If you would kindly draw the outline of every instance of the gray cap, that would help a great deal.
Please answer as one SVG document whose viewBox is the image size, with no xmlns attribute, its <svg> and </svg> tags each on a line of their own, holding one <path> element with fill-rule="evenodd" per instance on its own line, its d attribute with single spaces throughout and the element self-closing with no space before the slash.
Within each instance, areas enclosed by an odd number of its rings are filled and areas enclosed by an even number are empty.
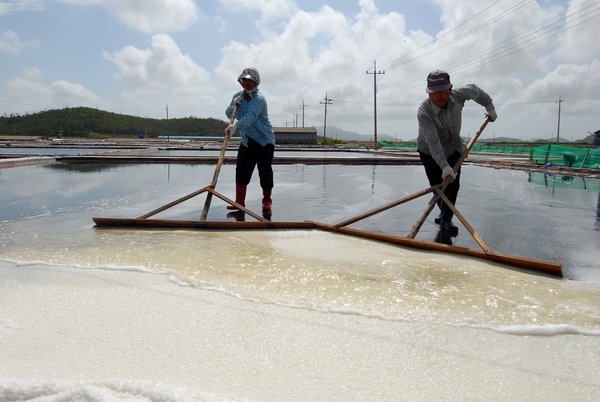
<svg viewBox="0 0 600 402">
<path fill-rule="evenodd" d="M 435 70 L 428 75 L 427 79 L 427 83 L 426 92 L 429 93 L 437 92 L 447 90 L 452 88 L 452 85 L 450 81 L 450 77 L 448 73 L 442 70 Z"/>
</svg>

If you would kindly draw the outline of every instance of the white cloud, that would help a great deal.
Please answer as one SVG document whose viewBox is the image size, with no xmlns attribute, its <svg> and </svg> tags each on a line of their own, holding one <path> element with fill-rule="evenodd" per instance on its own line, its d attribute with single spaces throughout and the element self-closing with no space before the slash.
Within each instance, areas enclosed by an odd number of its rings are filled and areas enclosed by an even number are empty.
<svg viewBox="0 0 600 402">
<path fill-rule="evenodd" d="M 135 32 L 121 32 L 118 38 L 100 32 L 95 36 L 105 41 L 100 44 L 90 39 L 89 45 L 98 53 L 104 48 L 103 56 L 118 68 L 117 81 L 103 76 L 102 85 L 88 80 L 106 74 L 92 58 L 73 61 L 53 58 L 46 64 L 33 58 L 54 46 L 50 41 L 38 52 L 25 52 L 10 57 L 10 75 L 23 66 L 39 65 L 47 74 L 34 69 L 22 70 L 21 87 L 40 85 L 41 98 L 33 91 L 23 92 L 33 99 L 50 99 L 58 94 L 58 82 L 41 84 L 43 77 L 60 77 L 67 83 L 74 81 L 67 69 L 53 70 L 45 66 L 78 65 L 80 87 L 110 98 L 121 112 L 156 113 L 156 117 L 164 117 L 164 104 L 169 103 L 170 112 L 178 111 L 205 117 L 223 117 L 223 110 L 233 92 L 240 88 L 235 79 L 245 66 L 258 67 L 262 77 L 261 89 L 269 101 L 269 113 L 274 125 L 284 125 L 306 103 L 306 125 L 323 125 L 323 101 L 326 91 L 334 103 L 328 108 L 327 122 L 340 128 L 373 135 L 373 73 L 373 61 L 385 74 L 377 75 L 378 132 L 409 140 L 416 136 L 416 109 L 425 96 L 425 77 L 432 69 L 443 68 L 449 71 L 455 86 L 475 82 L 492 96 L 501 117 L 493 126 L 496 136 L 531 138 L 539 131 L 547 135 L 556 129 L 556 99 L 563 97 L 564 125 L 575 133 L 597 130 L 577 120 L 597 120 L 597 95 L 594 90 L 600 85 L 592 76 L 598 68 L 600 44 L 594 37 L 598 18 L 580 24 L 576 12 L 585 4 L 597 4 L 590 0 L 555 0 L 484 2 L 477 0 L 424 0 L 410 6 L 398 2 L 398 12 L 381 12 L 377 6 L 392 0 L 332 0 L 318 10 L 299 1 L 221 0 L 210 2 L 176 1 L 58 0 L 64 3 L 98 7 L 98 11 L 105 10 L 132 29 L 153 34 L 147 46 L 139 44 L 144 38 Z M 412 17 L 410 27 L 423 26 L 413 18 L 440 18 L 444 29 L 432 35 L 422 30 L 408 30 L 402 10 Z M 469 101 L 463 118 L 466 136 L 470 127 L 478 127 L 483 117 L 481 107 Z M 196 23 L 199 14 L 196 3 L 211 15 L 202 24 Z M 4 48 L 13 50 L 18 42 L 14 35 L 5 37 Z M 166 35 L 168 29 L 187 29 L 189 33 Z M 553 20 L 566 25 L 561 29 L 551 29 Z M 75 88 L 61 93 L 81 96 Z M 64 13 L 69 7 L 52 9 Z M 18 15 L 25 19 L 29 12 Z M 11 100 L 5 102 L 16 109 Z M 91 13 L 81 13 L 82 19 Z"/>
<path fill-rule="evenodd" d="M 293 113 L 304 99 L 310 103 L 314 115 L 322 113 L 319 103 L 328 91 L 329 96 L 336 97 L 345 91 L 344 99 L 334 99 L 341 102 L 331 107 L 329 112 L 333 119 L 345 111 L 352 110 L 344 118 L 347 123 L 368 120 L 372 110 L 373 85 L 369 83 L 373 77 L 366 74 L 366 69 L 372 69 L 374 60 L 381 56 L 405 49 L 422 38 L 422 32 L 411 32 L 409 37 L 405 33 L 406 24 L 402 14 L 394 13 L 380 14 L 372 0 L 360 0 L 360 14 L 348 16 L 325 5 L 317 12 L 297 11 L 287 22 L 280 31 L 263 32 L 262 40 L 255 43 L 230 42 L 222 51 L 221 62 L 215 73 L 225 82 L 232 82 L 245 66 L 256 66 L 263 77 L 262 89 L 270 98 L 270 110 L 277 124 L 282 124 L 277 114 L 286 115 Z M 309 123 L 319 125 L 323 123 L 320 118 Z M 356 87 L 347 90 L 353 81 L 357 81 Z M 402 72 L 413 71 L 412 67 Z"/>
<path fill-rule="evenodd" d="M 12 31 L 8 30 L 0 33 L 0 51 L 12 53 L 18 53 L 22 50 L 27 49 L 32 49 L 38 47 L 39 43 L 36 41 L 31 40 L 29 41 L 21 41 L 18 34 Z"/>
<path fill-rule="evenodd" d="M 245 12 L 250 11 L 258 11 L 261 15 L 261 19 L 265 21 L 288 17 L 298 10 L 298 8 L 293 0 L 219 0 L 222 5 L 234 11 L 241 11 Z"/>
<path fill-rule="evenodd" d="M 575 27 L 558 36 L 547 29 L 549 21 L 564 18 L 565 7 L 557 4 L 546 6 L 534 2 L 493 3 L 493 7 L 485 10 L 491 4 L 468 0 L 461 2 L 436 0 L 446 29 L 434 38 L 421 31 L 407 32 L 404 16 L 395 12 L 380 14 L 373 0 L 360 0 L 361 13 L 350 17 L 325 5 L 318 12 L 296 11 L 284 25 L 273 25 L 271 30 L 261 29 L 261 40 L 229 43 L 222 51 L 223 57 L 215 73 L 225 82 L 233 81 L 243 66 L 257 66 L 263 78 L 262 91 L 268 96 L 273 124 L 283 124 L 298 109 L 298 104 L 308 100 L 311 125 L 323 125 L 323 107 L 321 103 L 327 90 L 334 103 L 328 108 L 328 124 L 352 128 L 365 134 L 373 131 L 373 75 L 367 76 L 365 70 L 373 70 L 373 61 L 377 60 L 378 69 L 385 70 L 386 74 L 377 76 L 379 133 L 404 133 L 404 139 L 414 138 L 417 130 L 414 116 L 418 105 L 425 97 L 425 74 L 440 67 L 450 70 L 454 83 L 460 86 L 474 81 L 491 94 L 502 117 L 493 127 L 506 136 L 515 136 L 515 133 L 549 132 L 556 126 L 553 99 L 568 97 L 596 103 L 596 106 L 588 104 L 586 112 L 591 116 L 597 115 L 590 109 L 597 106 L 592 89 L 600 87 L 596 80 L 581 81 L 582 76 L 591 75 L 598 66 L 597 57 L 585 64 L 566 63 L 558 65 L 551 53 L 561 41 L 580 34 Z M 480 107 L 471 102 L 465 112 L 465 126 L 478 126 L 484 117 Z M 597 49 L 597 44 L 587 46 L 585 52 L 573 43 L 562 47 L 572 53 L 564 55 L 567 60 L 579 60 L 573 52 L 581 53 L 581 60 L 590 61 L 589 49 Z M 564 104 L 565 109 L 574 112 L 584 111 L 582 104 Z M 588 38 L 596 25 L 588 23 L 580 26 Z M 571 121 L 574 134 L 582 132 L 575 118 Z M 513 117 L 521 116 L 527 119 L 513 125 Z M 549 104 L 540 106 L 540 100 L 548 100 Z M 570 3 L 572 9 L 579 0 Z M 530 117 L 539 116 L 543 122 Z M 577 90 L 586 84 L 586 90 Z"/>
<path fill-rule="evenodd" d="M 598 10 L 598 3 L 582 0 L 574 0 L 570 3 L 567 14 L 565 25 L 562 29 L 566 30 L 560 38 L 560 46 L 557 50 L 556 55 L 563 60 L 571 60 L 584 61 L 592 57 L 598 57 L 600 50 L 600 42 L 598 39 L 598 24 L 600 21 Z"/>
<path fill-rule="evenodd" d="M 35 81 L 37 81 L 42 77 L 43 73 L 41 70 L 35 67 L 31 67 L 33 68 L 21 68 L 22 73 L 24 78 L 28 80 Z"/>
<path fill-rule="evenodd" d="M 222 50 L 223 56 L 218 71 L 221 78 L 226 80 L 247 65 L 254 65 L 267 77 L 270 85 L 279 85 L 284 88 L 295 87 L 305 84 L 319 84 L 328 86 L 341 85 L 365 70 L 379 54 L 389 53 L 389 43 L 403 43 L 405 22 L 401 14 L 391 13 L 383 16 L 376 13 L 372 0 L 363 0 L 364 7 L 361 13 L 353 20 L 327 6 L 315 13 L 300 11 L 294 14 L 284 26 L 281 32 L 272 31 L 265 33 L 262 41 L 255 44 L 233 41 Z"/>
<path fill-rule="evenodd" d="M 35 105 L 29 105 L 38 107 L 39 109 L 48 108 L 54 108 L 58 105 L 76 107 L 82 106 L 93 107 L 107 104 L 102 99 L 82 85 L 60 80 L 55 81 L 47 85 L 39 81 L 43 71 L 36 68 L 30 69 L 23 69 L 23 77 L 17 77 L 7 82 L 3 91 L 5 95 L 15 99 L 34 99 Z"/>
<path fill-rule="evenodd" d="M 152 37 L 150 49 L 139 49 L 133 46 L 126 46 L 120 51 L 112 53 L 103 52 L 104 58 L 114 63 L 119 67 L 121 76 L 134 86 L 145 87 L 178 88 L 182 90 L 187 90 L 191 88 L 197 88 L 208 81 L 210 77 L 205 70 L 193 62 L 189 55 L 181 53 L 179 48 L 171 37 L 165 34 L 157 34 Z"/>
<path fill-rule="evenodd" d="M 85 104 L 90 105 L 98 102 L 99 98 L 92 92 L 83 87 L 82 85 L 68 82 L 63 80 L 59 80 L 51 83 L 48 87 L 48 89 L 53 98 L 59 100 L 64 100 L 65 103 L 69 102 L 74 102 L 74 104 Z"/>
<path fill-rule="evenodd" d="M 43 9 L 43 0 L 10 0 L 6 1 L 0 2 L 0 16 L 11 14 L 15 12 L 24 11 L 34 11 Z"/>
<path fill-rule="evenodd" d="M 183 31 L 189 28 L 200 16 L 200 11 L 193 0 L 59 0 L 66 3 L 85 5 L 98 5 L 106 9 L 111 14 L 128 27 L 146 34 L 151 34 L 159 32 L 166 32 Z"/>
<path fill-rule="evenodd" d="M 595 59 L 592 63 L 579 65 L 573 64 L 566 64 L 560 65 L 553 71 L 541 78 L 536 80 L 530 85 L 520 92 L 516 98 L 509 100 L 508 105 L 512 103 L 531 104 L 528 108 L 520 108 L 521 113 L 527 113 L 540 106 L 536 102 L 545 100 L 550 102 L 557 101 L 559 96 L 566 102 L 570 103 L 574 101 L 581 102 L 582 107 L 589 109 L 590 113 L 596 114 L 598 105 L 594 105 L 586 102 L 596 102 L 597 98 L 598 88 L 600 88 L 600 77 L 597 73 L 600 67 L 600 61 Z"/>
</svg>

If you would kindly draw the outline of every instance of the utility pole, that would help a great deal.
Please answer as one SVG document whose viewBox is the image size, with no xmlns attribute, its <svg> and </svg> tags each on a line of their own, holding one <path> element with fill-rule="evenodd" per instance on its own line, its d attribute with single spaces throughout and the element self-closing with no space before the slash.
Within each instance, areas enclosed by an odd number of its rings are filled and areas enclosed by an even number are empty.
<svg viewBox="0 0 600 402">
<path fill-rule="evenodd" d="M 327 110 L 327 106 L 328 104 L 332 104 L 332 99 L 329 99 L 327 96 L 327 92 L 324 100 L 319 103 L 325 105 L 324 120 L 324 143 L 326 139 L 326 128 Z"/>
<path fill-rule="evenodd" d="M 306 104 L 304 104 L 304 101 L 303 99 L 303 104 L 299 105 L 300 106 L 302 107 L 302 117 L 303 115 L 302 122 L 302 127 L 306 127 L 304 125 L 305 109 L 305 106 L 309 106 Z"/>
<path fill-rule="evenodd" d="M 167 132 L 168 142 L 170 142 L 170 136 L 168 128 L 168 104 L 166 104 L 166 126 Z"/>
<path fill-rule="evenodd" d="M 376 95 L 377 91 L 376 78 L 378 74 L 385 74 L 385 71 L 377 71 L 376 68 L 376 61 L 374 61 L 374 69 L 372 73 L 370 73 L 367 69 L 366 74 L 373 74 L 374 76 L 374 141 L 375 149 L 379 148 L 378 147 L 377 130 L 377 108 Z"/>
<path fill-rule="evenodd" d="M 560 145 L 559 141 L 560 125 L 561 104 L 563 102 L 561 99 L 561 95 L 559 95 L 559 100 L 556 102 L 554 103 L 558 103 L 559 107 L 558 112 L 558 123 L 556 140 L 557 145 Z"/>
<path fill-rule="evenodd" d="M 294 115 L 295 117 L 295 127 L 298 127 L 298 114 L 299 114 L 297 110 Z"/>
</svg>

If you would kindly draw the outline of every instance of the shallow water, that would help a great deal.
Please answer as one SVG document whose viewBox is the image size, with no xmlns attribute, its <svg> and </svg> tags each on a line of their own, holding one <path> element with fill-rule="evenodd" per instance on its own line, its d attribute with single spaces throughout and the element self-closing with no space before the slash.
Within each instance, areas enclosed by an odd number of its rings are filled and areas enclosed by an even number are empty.
<svg viewBox="0 0 600 402">
<path fill-rule="evenodd" d="M 0 155 L 16 155 L 39 156 L 55 156 L 78 155 L 109 152 L 122 151 L 123 147 L 114 147 L 92 148 L 84 147 L 82 148 L 66 146 L 51 146 L 49 147 L 41 147 L 37 148 L 27 147 L 4 147 L 0 148 Z"/>
<path fill-rule="evenodd" d="M 210 179 L 211 166 L 157 165 L 57 165 L 3 170 L 1 252 L 5 260 L 83 266 L 133 266 L 170 273 L 180 281 L 199 287 L 212 286 L 242 297 L 322 310 L 355 310 L 361 313 L 395 319 L 424 319 L 414 311 L 426 302 L 432 321 L 459 324 L 481 321 L 480 326 L 503 326 L 537 324 L 581 326 L 593 331 L 600 330 L 600 300 L 594 291 L 583 302 L 593 312 L 591 321 L 565 320 L 571 311 L 558 312 L 554 297 L 546 307 L 536 294 L 569 294 L 569 283 L 536 275 L 532 286 L 531 273 L 457 256 L 418 251 L 319 231 L 215 231 L 129 230 L 93 228 L 92 217 L 136 217 L 191 192 Z M 531 182 L 528 173 L 465 166 L 458 208 L 493 251 L 562 262 L 564 277 L 595 284 L 600 282 L 597 192 L 544 187 Z M 276 166 L 273 221 L 313 221 L 336 224 L 422 189 L 423 175 L 419 166 L 387 167 L 332 166 Z M 429 195 L 358 222 L 351 227 L 405 236 L 429 199 Z M 168 219 L 198 219 L 205 194 L 152 217 Z M 208 220 L 232 220 L 222 201 L 214 198 Z M 220 191 L 229 196 L 233 191 L 233 167 L 223 167 Z M 431 215 L 416 238 L 433 241 L 438 231 Z M 260 189 L 255 182 L 249 188 L 247 206 L 260 212 Z M 477 244 L 461 225 L 461 234 L 453 239 L 454 245 L 478 248 Z M 449 305 L 456 314 L 447 315 Z"/>
<path fill-rule="evenodd" d="M 142 230 L 93 227 L 92 217 L 137 217 L 205 186 L 212 179 L 213 167 L 193 165 L 51 165 L 8 169 L 1 171 L 0 260 L 8 275 L 24 275 L 34 281 L 46 272 L 96 272 L 100 269 L 139 277 L 152 272 L 169 280 L 157 292 L 168 295 L 173 285 L 190 292 L 211 292 L 234 301 L 236 314 L 255 309 L 300 322 L 315 320 L 357 338 L 374 329 L 369 342 L 381 343 L 383 338 L 407 343 L 409 327 L 422 335 L 409 341 L 421 353 L 415 365 L 422 373 L 407 373 L 405 366 L 395 373 L 418 382 L 427 369 L 423 362 L 449 358 L 448 364 L 468 367 L 473 376 L 493 371 L 502 359 L 510 376 L 497 375 L 495 381 L 516 385 L 519 370 L 529 370 L 522 380 L 555 383 L 558 378 L 569 378 L 554 396 L 567 397 L 580 388 L 585 396 L 598 396 L 599 390 L 586 381 L 598 375 L 600 323 L 600 235 L 598 229 L 598 193 L 588 189 L 552 188 L 523 172 L 465 166 L 457 207 L 493 251 L 562 262 L 565 280 L 474 259 L 411 249 L 315 230 L 235 231 Z M 273 221 L 296 221 L 311 220 L 335 224 L 426 188 L 421 166 L 280 166 L 275 166 L 275 179 Z M 426 196 L 357 223 L 352 227 L 405 236 L 428 200 Z M 320 361 L 319 353 L 329 353 L 337 374 L 326 380 L 310 379 L 311 384 L 322 390 L 333 380 L 342 388 L 350 386 L 342 373 L 356 366 L 343 366 L 343 355 L 307 347 L 313 360 Z M 198 219 L 204 203 L 203 195 L 156 215 L 158 219 Z M 386 400 L 404 389 L 396 382 L 389 390 L 369 376 L 382 374 L 376 370 L 365 376 L 375 382 L 357 387 L 351 395 L 369 391 L 367 399 Z M 450 392 L 443 373 L 436 370 L 432 380 L 439 385 L 415 395 L 427 399 L 444 396 L 458 400 L 462 394 Z M 258 391 L 257 376 L 244 372 L 246 382 L 233 398 L 274 399 Z M 223 166 L 217 190 L 230 197 L 233 192 L 234 166 Z M 353 356 L 361 355 L 362 367 L 376 364 L 362 355 L 373 346 L 359 341 L 346 351 Z M 208 220 L 228 220 L 225 204 L 214 197 Z M 247 207 L 260 212 L 260 190 L 255 180 L 249 187 Z M 255 348 L 270 347 L 257 339 L 244 343 L 248 349 L 238 351 L 241 361 L 251 361 Z M 416 238 L 432 241 L 438 232 L 431 215 Z M 191 379 L 175 385 L 228 396 L 222 388 L 203 387 Z M 460 232 L 453 244 L 478 248 L 466 230 L 459 224 Z M 480 397 L 495 388 L 479 382 L 462 390 Z M 281 353 L 294 354 L 290 344 L 279 338 L 271 346 Z M 497 348 L 501 344 L 524 352 L 500 357 Z M 19 373 L 20 363 L 9 359 L 4 375 Z M 265 328 L 256 328 L 258 338 L 278 320 L 260 319 Z M 440 350 L 471 355 L 469 364 Z M 278 387 L 296 389 L 283 377 L 273 380 Z M 394 349 L 394 358 L 407 358 L 408 351 Z M 552 353 L 540 360 L 540 353 L 552 343 Z M 223 328 L 236 332 L 237 322 L 226 322 Z M 85 378 L 107 378 L 91 369 Z M 381 399 L 372 393 L 375 383 L 383 391 Z M 122 376 L 131 389 L 134 374 Z M 347 317 L 356 317 L 357 328 L 353 329 Z M 22 386 L 30 391 L 36 383 L 26 382 Z M 60 305 L 51 310 L 55 314 L 65 307 Z M 112 387 L 105 381 L 100 381 L 103 389 Z M 153 326 L 159 337 L 168 337 Z M 146 387 L 157 391 L 156 382 Z M 539 335 L 552 336 L 545 342 Z M 282 361 L 272 369 L 285 367 Z M 497 395 L 515 396 L 506 392 Z"/>
</svg>

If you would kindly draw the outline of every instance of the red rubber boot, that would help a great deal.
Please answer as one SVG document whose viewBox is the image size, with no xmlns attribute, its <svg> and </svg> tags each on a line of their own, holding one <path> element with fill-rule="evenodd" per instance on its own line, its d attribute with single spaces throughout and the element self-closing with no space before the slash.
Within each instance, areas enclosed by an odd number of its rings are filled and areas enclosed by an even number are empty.
<svg viewBox="0 0 600 402">
<path fill-rule="evenodd" d="M 236 185 L 236 195 L 235 202 L 245 207 L 245 200 L 246 196 L 247 186 L 243 185 Z M 228 204 L 227 209 L 232 210 L 238 210 L 239 208 L 233 205 L 229 205 Z"/>
<path fill-rule="evenodd" d="M 262 209 L 266 211 L 271 211 L 272 201 L 271 197 L 272 191 L 271 189 L 267 190 L 263 189 Z"/>
</svg>

